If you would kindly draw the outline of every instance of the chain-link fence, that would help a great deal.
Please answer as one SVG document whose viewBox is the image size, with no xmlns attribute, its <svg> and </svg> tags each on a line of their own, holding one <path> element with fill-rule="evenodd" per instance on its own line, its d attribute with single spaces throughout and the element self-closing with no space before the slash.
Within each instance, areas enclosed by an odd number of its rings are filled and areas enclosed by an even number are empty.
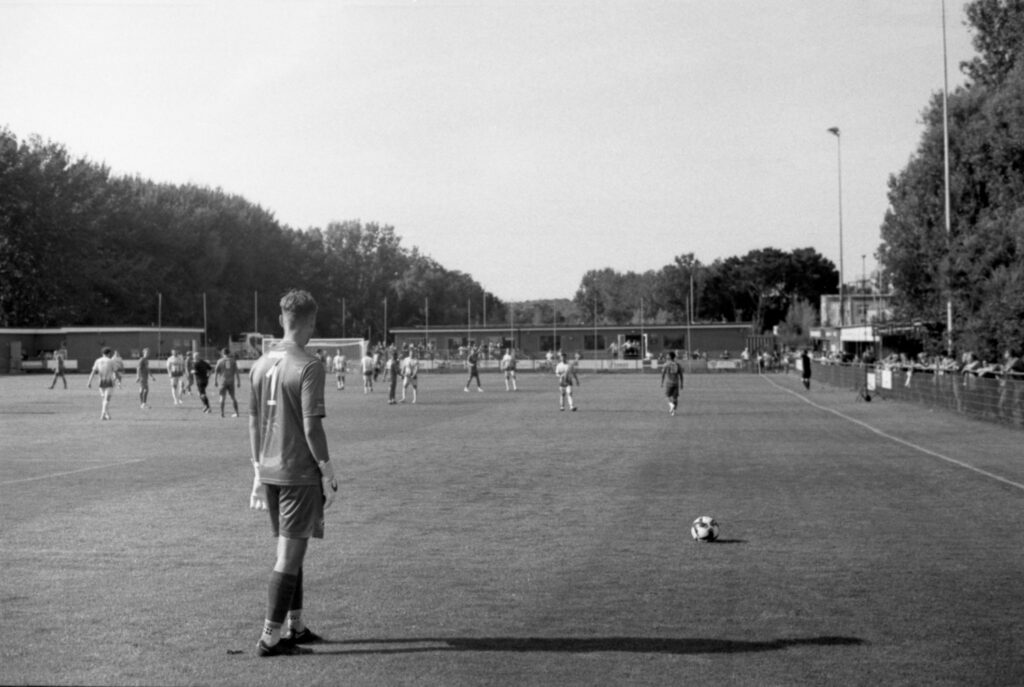
<svg viewBox="0 0 1024 687">
<path fill-rule="evenodd" d="M 918 403 L 930 407 L 945 409 L 975 418 L 1024 428 L 1024 379 L 993 377 L 923 368 L 887 367 L 881 366 L 813 363 L 812 379 L 818 382 L 859 391 L 864 390 L 873 397 Z"/>
</svg>

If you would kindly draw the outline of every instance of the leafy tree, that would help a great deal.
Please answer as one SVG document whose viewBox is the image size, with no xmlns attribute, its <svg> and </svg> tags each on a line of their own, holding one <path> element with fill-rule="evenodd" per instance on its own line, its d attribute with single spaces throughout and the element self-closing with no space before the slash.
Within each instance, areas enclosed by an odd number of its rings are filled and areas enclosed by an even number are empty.
<svg viewBox="0 0 1024 687">
<path fill-rule="evenodd" d="M 1020 215 L 1024 193 L 1024 42 L 1024 2 L 980 0 L 967 5 L 966 15 L 975 32 L 974 44 L 980 55 L 962 67 L 972 81 L 949 96 L 950 232 L 945 229 L 944 196 L 943 123 L 941 93 L 934 96 L 924 114 L 925 129 L 919 147 L 907 166 L 889 181 L 890 208 L 881 227 L 882 243 L 877 254 L 888 281 L 893 285 L 898 318 L 944 324 L 947 300 L 953 304 L 955 344 L 992 359 L 999 349 L 1020 344 L 1021 310 L 1003 297 L 1014 293 L 1024 274 Z M 931 327 L 935 339 L 924 343 L 932 351 L 943 347 L 941 327 Z"/>
<path fill-rule="evenodd" d="M 984 86 L 997 86 L 1016 67 L 1024 53 L 1024 3 L 1019 0 L 976 0 L 965 7 L 966 20 L 975 30 L 973 44 L 979 55 L 962 65 L 963 70 L 974 82 Z"/>
<path fill-rule="evenodd" d="M 100 325 L 114 323 L 157 324 L 200 326 L 203 321 L 204 294 L 211 341 L 226 341 L 228 335 L 256 328 L 265 332 L 277 332 L 276 298 L 289 287 L 306 287 L 316 294 L 321 309 L 318 334 L 381 337 L 385 329 L 384 302 L 387 298 L 387 325 L 426 322 L 428 315 L 434 323 L 465 322 L 472 306 L 475 319 L 482 315 L 484 291 L 469 275 L 448 271 L 434 261 L 402 246 L 394 227 L 351 221 L 300 230 L 281 225 L 269 212 L 241 198 L 206 188 L 160 184 L 134 177 L 111 178 L 107 169 L 84 160 L 73 160 L 62 146 L 35 138 L 23 143 L 6 129 L 0 129 L 0 326 Z M 507 317 L 506 304 L 487 294 L 488 320 Z M 253 298 L 264 304 L 254 318 Z"/>
</svg>

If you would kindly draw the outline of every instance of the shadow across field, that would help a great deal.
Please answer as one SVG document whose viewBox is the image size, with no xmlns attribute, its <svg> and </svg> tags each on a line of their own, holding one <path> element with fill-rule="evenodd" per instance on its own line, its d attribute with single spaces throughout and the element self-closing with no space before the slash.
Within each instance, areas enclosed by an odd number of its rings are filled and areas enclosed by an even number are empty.
<svg viewBox="0 0 1024 687">
<path fill-rule="evenodd" d="M 696 638 L 632 637 L 596 637 L 586 638 L 554 637 L 548 638 L 526 637 L 427 638 L 357 639 L 338 641 L 326 641 L 316 644 L 315 653 L 322 655 L 330 654 L 347 655 L 440 652 L 534 652 L 589 653 L 613 652 L 663 654 L 694 654 L 739 653 L 776 651 L 805 646 L 830 647 L 864 645 L 866 641 L 856 637 L 823 636 L 817 637 L 754 641 Z"/>
</svg>

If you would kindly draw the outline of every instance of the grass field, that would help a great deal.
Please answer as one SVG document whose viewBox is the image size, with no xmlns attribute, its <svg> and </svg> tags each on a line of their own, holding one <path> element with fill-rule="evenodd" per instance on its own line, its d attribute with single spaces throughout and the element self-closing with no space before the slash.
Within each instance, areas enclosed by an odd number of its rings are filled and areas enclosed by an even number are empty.
<svg viewBox="0 0 1024 687">
<path fill-rule="evenodd" d="M 795 376 L 690 375 L 679 416 L 669 418 L 654 375 L 587 375 L 578 391 L 579 413 L 559 413 L 553 376 L 522 375 L 519 393 L 506 393 L 497 375 L 484 375 L 485 393 L 463 393 L 461 374 L 425 376 L 418 405 L 386 406 L 385 394 L 328 388 L 328 437 L 344 486 L 327 517 L 327 537 L 311 545 L 306 566 L 306 620 L 329 640 L 310 656 L 258 659 L 253 655 L 264 612 L 274 545 L 264 515 L 247 510 L 250 479 L 246 420 L 203 415 L 195 398 L 175 409 L 163 376 L 154 386 L 151 410 L 139 410 L 131 384 L 115 395 L 111 422 L 99 422 L 99 397 L 74 376 L 71 391 L 49 390 L 44 376 L 0 378 L 0 607 L 6 635 L 0 647 L 0 682 L 17 684 L 676 685 L 1021 685 L 1024 673 L 1024 433 L 893 402 L 857 403 L 853 392 L 817 386 L 805 394 Z M 693 517 L 715 515 L 723 527 L 720 543 L 698 545 L 687 534 Z"/>
</svg>

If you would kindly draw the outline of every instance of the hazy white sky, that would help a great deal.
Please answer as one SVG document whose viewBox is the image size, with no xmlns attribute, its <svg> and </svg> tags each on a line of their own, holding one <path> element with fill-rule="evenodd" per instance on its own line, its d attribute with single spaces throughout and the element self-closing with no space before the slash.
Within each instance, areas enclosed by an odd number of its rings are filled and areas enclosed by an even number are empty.
<svg viewBox="0 0 1024 687">
<path fill-rule="evenodd" d="M 445 1 L 107 2 L 0 1 L 0 123 L 22 139 L 34 134 L 66 145 L 72 154 L 109 165 L 115 174 L 135 174 L 161 182 L 199 184 L 242 195 L 293 228 L 324 227 L 330 222 L 354 219 L 394 226 L 406 247 L 417 247 L 449 269 L 466 272 L 503 300 L 573 296 L 585 271 L 607 267 L 640 272 L 659 268 L 689 251 L 705 263 L 769 246 L 787 250 L 810 245 L 839 265 L 838 142 L 826 129 L 841 127 L 844 261 L 847 282 L 873 269 L 889 176 L 904 167 L 921 137 L 920 114 L 943 80 L 942 0 L 881 0 Z M 950 89 L 963 82 L 957 64 L 973 55 L 960 1 L 946 0 Z"/>
</svg>

